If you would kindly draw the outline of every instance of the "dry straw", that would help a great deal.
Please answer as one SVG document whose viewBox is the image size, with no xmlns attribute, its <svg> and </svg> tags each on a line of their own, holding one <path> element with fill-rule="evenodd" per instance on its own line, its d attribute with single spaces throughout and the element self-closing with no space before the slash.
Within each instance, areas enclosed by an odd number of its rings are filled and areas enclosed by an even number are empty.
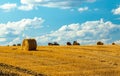
<svg viewBox="0 0 120 76">
<path fill-rule="evenodd" d="M 37 46 L 37 43 L 35 39 L 24 39 L 22 43 L 22 49 L 25 50 L 36 50 Z"/>
</svg>

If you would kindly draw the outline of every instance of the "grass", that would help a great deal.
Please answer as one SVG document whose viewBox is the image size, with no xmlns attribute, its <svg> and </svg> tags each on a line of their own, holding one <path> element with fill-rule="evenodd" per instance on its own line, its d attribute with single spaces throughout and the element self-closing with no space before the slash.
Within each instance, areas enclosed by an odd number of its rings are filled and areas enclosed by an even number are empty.
<svg viewBox="0 0 120 76">
<path fill-rule="evenodd" d="M 37 51 L 24 51 L 20 48 L 22 47 L 14 46 L 1 46 L 0 49 L 0 73 L 3 74 L 14 74 L 14 76 L 20 75 L 23 76 L 27 75 L 31 75 L 36 76 L 34 75 L 43 76 L 120 76 L 120 46 L 118 45 L 106 45 L 102 46 L 39 46 L 37 47 Z"/>
</svg>

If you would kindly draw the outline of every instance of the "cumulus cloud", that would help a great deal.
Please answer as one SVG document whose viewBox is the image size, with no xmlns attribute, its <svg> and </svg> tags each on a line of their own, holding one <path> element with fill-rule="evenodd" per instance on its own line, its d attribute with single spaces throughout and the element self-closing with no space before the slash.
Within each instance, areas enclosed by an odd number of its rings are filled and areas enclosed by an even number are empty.
<svg viewBox="0 0 120 76">
<path fill-rule="evenodd" d="M 29 11 L 33 9 L 33 5 L 22 5 L 18 7 L 19 10 L 28 11 Z"/>
<path fill-rule="evenodd" d="M 113 14 L 118 15 L 120 15 L 120 6 L 117 8 L 112 10 Z"/>
<path fill-rule="evenodd" d="M 88 7 L 83 7 L 82 9 L 82 7 L 78 9 L 79 12 L 83 12 L 88 10 Z"/>
<path fill-rule="evenodd" d="M 18 43 L 16 44 L 21 43 L 21 39 L 18 37 L 14 39 L 7 44 L 11 45 L 15 44 Z"/>
<path fill-rule="evenodd" d="M 7 4 L 0 5 L 0 9 L 7 11 L 9 11 L 16 8 L 18 6 L 14 3 L 5 3 Z"/>
<path fill-rule="evenodd" d="M 41 18 L 38 18 L 36 17 L 32 19 L 23 19 L 19 21 L 15 22 L 9 22 L 5 24 L 0 24 L 0 27 L 3 27 L 1 28 L 0 29 L 1 30 L 0 35 L 0 41 L 3 40 L 1 41 L 5 41 L 4 38 L 8 38 L 6 39 L 9 43 L 9 41 L 15 41 L 12 39 L 15 39 L 17 37 L 23 37 L 23 34 L 26 34 L 26 32 L 30 31 L 34 32 L 32 30 L 41 28 L 42 27 L 42 23 L 45 21 Z"/>
<path fill-rule="evenodd" d="M 120 44 L 120 40 L 118 40 L 113 43 Z"/>
<path fill-rule="evenodd" d="M 32 19 L 23 19 L 19 21 L 15 22 L 9 22 L 5 24 L 0 24 L 0 27 L 3 27 L 1 28 L 0 29 L 1 30 L 0 35 L 0 40 L 2 43 L 0 44 L 11 44 L 11 45 L 15 43 L 19 43 L 21 42 L 23 38 L 32 38 L 30 37 L 36 38 L 37 42 L 41 45 L 45 45 L 49 42 L 56 42 L 54 41 L 61 43 L 59 44 L 64 44 L 68 41 L 73 42 L 75 40 L 76 40 L 82 44 L 94 44 L 98 41 L 101 41 L 105 43 L 113 43 L 111 42 L 119 43 L 120 41 L 120 35 L 119 37 L 120 31 L 120 25 L 115 24 L 111 23 L 113 22 L 107 21 L 106 22 L 102 19 L 95 21 L 88 21 L 84 23 L 80 24 L 81 23 L 73 23 L 68 25 L 64 25 L 59 28 L 59 29 L 55 31 L 50 31 L 52 32 L 42 35 L 36 35 L 32 36 L 32 34 L 35 34 L 33 30 L 37 31 L 38 29 L 39 31 L 44 21 L 42 18 L 38 18 L 36 17 Z"/>
<path fill-rule="evenodd" d="M 36 37 L 37 40 L 39 44 L 47 44 L 49 42 L 54 42 L 56 41 L 62 44 L 64 44 L 68 41 L 72 42 L 72 41 L 76 40 L 82 44 L 94 44 L 98 41 L 102 41 L 106 43 L 112 42 L 116 40 L 116 36 L 118 36 L 120 32 L 120 25 L 113 24 L 113 23 L 109 21 L 105 22 L 104 23 L 103 19 L 96 21 L 88 21 L 84 23 L 80 24 L 79 23 L 75 23 L 68 25 L 63 25 L 62 27 L 55 31 L 53 31 L 50 33 L 42 36 Z M 118 39 L 119 41 L 119 38 Z"/>
<path fill-rule="evenodd" d="M 55 8 L 67 9 L 80 6 L 81 3 L 86 2 L 91 3 L 97 1 L 95 0 L 58 0 L 60 1 L 56 0 L 20 0 L 20 1 L 22 5 L 19 7 L 18 7 L 20 10 L 31 10 L 40 6 L 46 7 Z M 24 9 L 24 8 L 25 8 L 26 9 Z"/>
<path fill-rule="evenodd" d="M 6 40 L 6 38 L 0 38 L 0 42 L 5 42 Z"/>
<path fill-rule="evenodd" d="M 29 11 L 34 9 L 38 9 L 37 8 L 42 6 L 43 7 L 56 8 L 65 9 L 76 8 L 77 7 L 78 8 L 81 4 L 82 3 L 91 3 L 97 1 L 95 0 L 58 0 L 60 1 L 56 0 L 20 0 L 20 5 L 18 5 L 15 3 L 6 3 L 2 5 L 0 5 L 0 9 L 2 9 L 8 12 L 9 11 L 13 9 L 16 9 L 25 11 Z M 86 9 L 85 7 L 84 11 Z"/>
</svg>

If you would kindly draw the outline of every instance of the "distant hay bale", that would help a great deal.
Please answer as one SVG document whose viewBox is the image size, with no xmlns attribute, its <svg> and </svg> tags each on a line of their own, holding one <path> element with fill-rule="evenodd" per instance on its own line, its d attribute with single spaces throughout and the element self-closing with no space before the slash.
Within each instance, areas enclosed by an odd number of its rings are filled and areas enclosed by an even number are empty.
<svg viewBox="0 0 120 76">
<path fill-rule="evenodd" d="M 54 41 L 53 45 L 59 46 L 59 43 L 55 42 Z"/>
<path fill-rule="evenodd" d="M 81 44 L 76 41 L 75 42 L 74 40 L 73 45 L 79 45 Z"/>
<path fill-rule="evenodd" d="M 73 45 L 69 42 L 65 43 L 68 45 Z"/>
<path fill-rule="evenodd" d="M 53 43 L 48 43 L 49 46 L 53 45 Z"/>
<path fill-rule="evenodd" d="M 112 45 L 117 45 L 114 43 L 112 43 Z"/>
<path fill-rule="evenodd" d="M 104 43 L 100 41 L 99 42 L 98 40 L 97 45 L 104 45 Z"/>
<path fill-rule="evenodd" d="M 55 46 L 53 45 L 57 46 L 61 45 L 56 42 L 52 43 L 48 43 L 49 46 Z"/>
<path fill-rule="evenodd" d="M 16 44 L 13 44 L 13 46 L 16 46 Z"/>
<path fill-rule="evenodd" d="M 21 46 L 21 44 L 17 44 L 17 46 Z"/>
<path fill-rule="evenodd" d="M 35 39 L 24 39 L 22 43 L 22 49 L 25 50 L 36 50 L 37 46 L 37 43 Z"/>
</svg>

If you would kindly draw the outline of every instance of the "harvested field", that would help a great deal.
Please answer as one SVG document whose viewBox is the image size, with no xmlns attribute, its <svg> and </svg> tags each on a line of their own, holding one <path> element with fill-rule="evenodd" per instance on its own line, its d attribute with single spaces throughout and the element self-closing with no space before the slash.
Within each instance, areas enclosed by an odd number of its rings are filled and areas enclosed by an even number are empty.
<svg viewBox="0 0 120 76">
<path fill-rule="evenodd" d="M 102 45 L 104 46 L 98 45 L 100 46 L 39 46 L 37 47 L 37 51 L 23 51 L 20 46 L 1 46 L 0 49 L 0 75 L 19 76 L 59 76 L 120 76 L 120 46 L 118 45 Z"/>
</svg>

